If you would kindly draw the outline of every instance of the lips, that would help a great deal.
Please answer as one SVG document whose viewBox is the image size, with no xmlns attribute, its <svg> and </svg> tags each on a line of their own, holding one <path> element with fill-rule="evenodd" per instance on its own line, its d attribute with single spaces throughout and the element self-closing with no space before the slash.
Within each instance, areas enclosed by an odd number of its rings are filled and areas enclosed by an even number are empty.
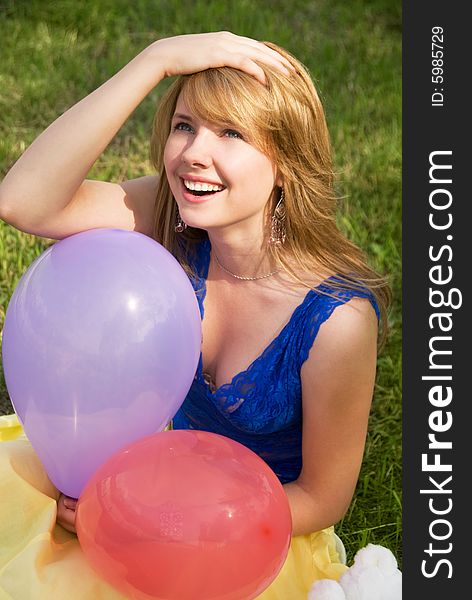
<svg viewBox="0 0 472 600">
<path fill-rule="evenodd" d="M 220 187 L 225 187 L 221 182 L 217 181 L 213 181 L 200 176 L 189 174 L 179 174 L 180 179 L 193 183 L 207 184 L 210 185 Z"/>
</svg>

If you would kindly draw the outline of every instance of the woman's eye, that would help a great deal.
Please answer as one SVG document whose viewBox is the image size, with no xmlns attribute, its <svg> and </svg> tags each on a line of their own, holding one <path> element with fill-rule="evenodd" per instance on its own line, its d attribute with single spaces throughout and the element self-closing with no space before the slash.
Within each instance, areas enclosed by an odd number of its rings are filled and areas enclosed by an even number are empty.
<svg viewBox="0 0 472 600">
<path fill-rule="evenodd" d="M 238 131 L 231 129 L 226 129 L 224 132 L 224 134 L 231 138 L 238 139 L 243 139 L 243 137 Z"/>
<path fill-rule="evenodd" d="M 179 122 L 174 125 L 174 131 L 192 131 L 192 127 L 187 123 L 183 122 Z"/>
</svg>

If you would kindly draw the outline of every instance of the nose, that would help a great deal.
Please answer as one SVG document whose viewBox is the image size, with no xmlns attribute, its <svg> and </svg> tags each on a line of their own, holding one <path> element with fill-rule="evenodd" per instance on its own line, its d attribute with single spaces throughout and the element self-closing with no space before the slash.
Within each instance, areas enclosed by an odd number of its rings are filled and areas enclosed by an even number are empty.
<svg viewBox="0 0 472 600">
<path fill-rule="evenodd" d="M 209 136 L 204 132 L 199 132 L 194 135 L 188 137 L 188 141 L 182 154 L 182 161 L 191 166 L 197 166 L 201 168 L 206 168 L 210 166 L 212 162 Z"/>
</svg>

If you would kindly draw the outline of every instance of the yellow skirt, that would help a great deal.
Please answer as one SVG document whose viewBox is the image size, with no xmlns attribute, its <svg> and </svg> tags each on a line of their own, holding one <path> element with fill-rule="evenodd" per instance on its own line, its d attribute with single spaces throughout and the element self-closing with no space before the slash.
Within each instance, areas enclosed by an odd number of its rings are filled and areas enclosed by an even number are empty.
<svg viewBox="0 0 472 600">
<path fill-rule="evenodd" d="M 59 493 L 50 481 L 42 465 L 22 429 L 15 415 L 0 417 L 0 458 L 0 600 L 125 600 L 124 596 L 113 589 L 96 574 L 88 564 L 82 552 L 76 536 L 66 531 L 56 523 L 56 512 Z M 292 538 L 290 549 L 282 569 L 270 586 L 256 600 L 306 600 L 309 589 L 315 580 L 328 578 L 337 580 L 347 568 L 341 561 L 337 549 L 337 540 L 332 527 L 316 533 Z"/>
</svg>

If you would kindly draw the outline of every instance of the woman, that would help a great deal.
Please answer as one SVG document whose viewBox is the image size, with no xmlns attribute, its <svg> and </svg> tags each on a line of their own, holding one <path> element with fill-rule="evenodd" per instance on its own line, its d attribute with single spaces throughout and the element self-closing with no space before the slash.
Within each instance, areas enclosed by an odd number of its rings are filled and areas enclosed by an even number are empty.
<svg viewBox="0 0 472 600">
<path fill-rule="evenodd" d="M 162 39 L 149 46 L 112 78 L 57 119 L 31 146 L 8 173 L 0 187 L 0 218 L 25 232 L 56 239 L 99 226 L 135 230 L 153 237 L 176 256 L 194 284 L 202 315 L 202 354 L 194 383 L 172 426 L 178 428 L 206 429 L 231 437 L 253 449 L 272 467 L 284 486 L 292 513 L 293 537 L 288 559 L 278 577 L 259 598 L 304 598 L 315 578 L 338 578 L 344 570 L 333 528 L 347 510 L 355 488 L 361 464 L 375 376 L 379 315 L 385 320 L 389 294 L 384 281 L 368 267 L 359 251 L 336 228 L 330 144 L 323 109 L 308 73 L 296 59 L 277 46 L 222 32 Z M 160 103 L 154 124 L 152 151 L 157 174 L 116 184 L 86 180 L 87 172 L 137 105 L 164 77 L 179 75 Z M 83 559 L 74 545 L 68 562 L 53 574 L 50 564 L 34 576 L 38 599 L 49 585 L 68 585 L 66 572 L 76 570 Z M 114 593 L 89 572 L 75 584 L 83 586 L 77 598 L 115 598 Z M 56 519 L 66 529 L 74 532 L 75 500 L 59 496 Z M 45 502 L 60 495 L 43 484 L 39 492 Z M 6 464 L 11 466 L 15 450 L 11 444 Z M 13 488 L 19 473 L 9 470 Z"/>
</svg>

